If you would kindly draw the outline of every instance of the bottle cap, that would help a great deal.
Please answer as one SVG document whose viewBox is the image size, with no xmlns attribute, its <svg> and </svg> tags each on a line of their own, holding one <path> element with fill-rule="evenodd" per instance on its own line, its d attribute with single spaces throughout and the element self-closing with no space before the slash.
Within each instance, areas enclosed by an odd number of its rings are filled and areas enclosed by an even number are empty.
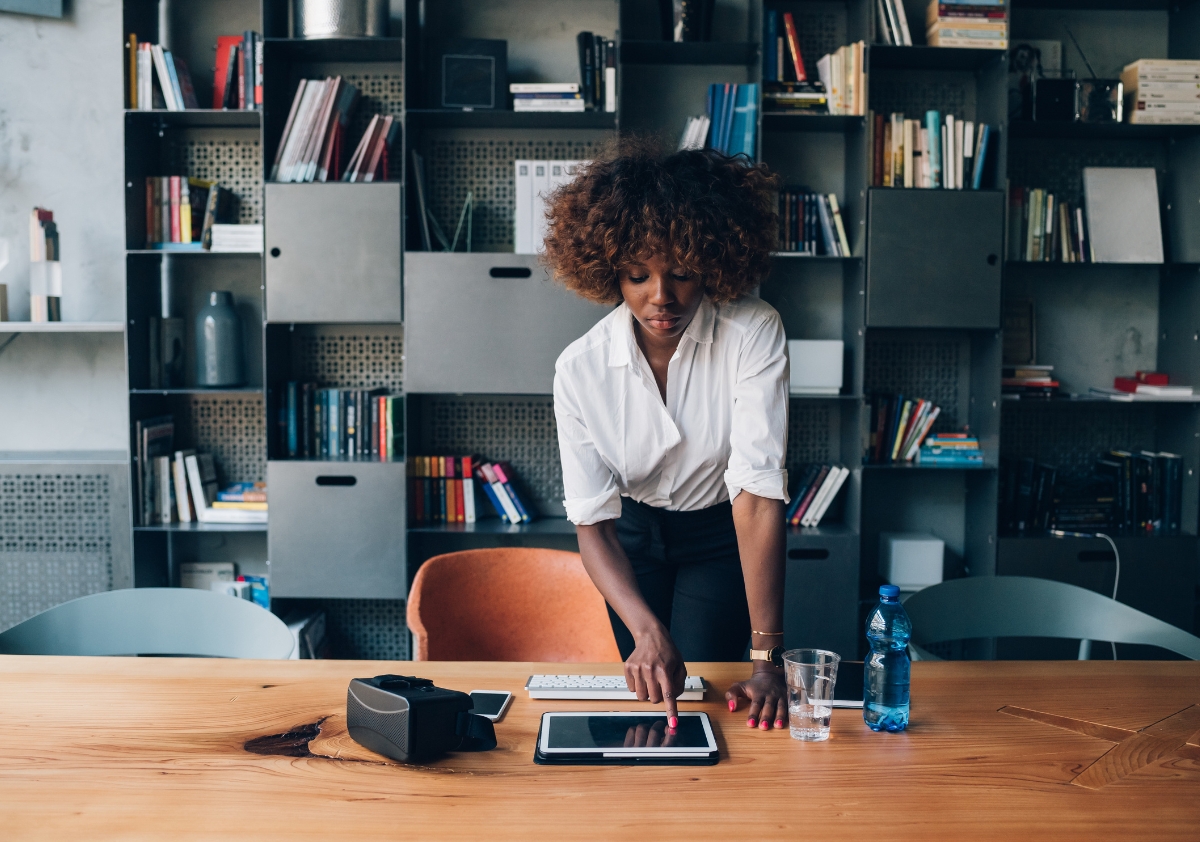
<svg viewBox="0 0 1200 842">
<path fill-rule="evenodd" d="M 894 598 L 899 597 L 900 590 L 898 586 L 890 584 L 880 585 L 879 591 L 879 595 L 883 597 Z"/>
</svg>

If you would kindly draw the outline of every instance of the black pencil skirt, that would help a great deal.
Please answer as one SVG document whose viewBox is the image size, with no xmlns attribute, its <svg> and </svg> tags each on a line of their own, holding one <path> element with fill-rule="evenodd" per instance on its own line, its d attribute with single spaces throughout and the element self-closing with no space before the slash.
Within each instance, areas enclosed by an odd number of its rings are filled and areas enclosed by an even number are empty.
<svg viewBox="0 0 1200 842">
<path fill-rule="evenodd" d="M 730 501 L 697 511 L 679 512 L 656 508 L 622 497 L 622 514 L 616 523 L 617 536 L 631 563 L 643 597 L 659 620 L 668 628 L 685 661 L 743 661 L 750 636 L 750 620 Z M 632 634 L 609 605 L 609 616 L 623 661 L 630 656 L 636 646 Z"/>
</svg>

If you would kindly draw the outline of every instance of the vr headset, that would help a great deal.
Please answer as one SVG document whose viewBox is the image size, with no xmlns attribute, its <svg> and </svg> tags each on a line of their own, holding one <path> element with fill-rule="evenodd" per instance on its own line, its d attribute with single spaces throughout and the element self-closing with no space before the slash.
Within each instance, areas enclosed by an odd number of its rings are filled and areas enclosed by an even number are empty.
<svg viewBox="0 0 1200 842">
<path fill-rule="evenodd" d="M 450 751 L 485 751 L 497 746 L 493 723 L 486 718 L 471 713 L 473 702 L 470 696 L 462 692 L 436 687 L 431 680 L 411 676 L 382 675 L 371 678 L 351 679 L 347 694 L 347 712 L 348 732 L 355 741 L 369 749 L 398 761 L 408 763 L 425 762 Z"/>
</svg>

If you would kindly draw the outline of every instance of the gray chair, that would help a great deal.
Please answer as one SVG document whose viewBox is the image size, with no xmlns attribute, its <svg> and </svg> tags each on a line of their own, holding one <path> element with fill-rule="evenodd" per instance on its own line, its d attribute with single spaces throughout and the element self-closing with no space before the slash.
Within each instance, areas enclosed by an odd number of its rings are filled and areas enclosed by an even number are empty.
<svg viewBox="0 0 1200 842">
<path fill-rule="evenodd" d="M 950 580 L 914 593 L 903 604 L 913 623 L 912 648 L 914 657 L 924 660 L 939 660 L 922 648 L 928 644 L 976 638 L 1037 637 L 1080 639 L 1080 659 L 1086 658 L 1093 640 L 1158 646 L 1194 660 L 1200 659 L 1200 638 L 1158 619 L 1098 593 L 1069 584 L 1039 578 L 1012 576 L 982 576 Z"/>
<path fill-rule="evenodd" d="M 117 656 L 130 655 L 188 656 L 266 659 L 288 659 L 294 650 L 294 638 L 285 624 L 272 613 L 249 601 L 219 593 L 187 588 L 134 588 L 97 593 L 60 604 L 0 633 L 0 654 Z"/>
</svg>

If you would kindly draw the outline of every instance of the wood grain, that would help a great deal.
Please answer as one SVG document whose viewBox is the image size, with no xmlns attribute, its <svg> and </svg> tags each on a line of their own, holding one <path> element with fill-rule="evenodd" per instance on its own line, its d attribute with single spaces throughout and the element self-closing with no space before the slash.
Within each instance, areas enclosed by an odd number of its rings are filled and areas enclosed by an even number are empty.
<svg viewBox="0 0 1200 842">
<path fill-rule="evenodd" d="M 540 767 L 531 761 L 542 711 L 615 707 L 598 703 L 533 701 L 521 689 L 530 673 L 563 671 L 553 665 L 492 663 L 272 662 L 186 659 L 43 658 L 0 656 L 0 824 L 5 839 L 339 839 L 362 833 L 409 839 L 855 839 L 878 838 L 884 820 L 888 839 L 955 840 L 1062 839 L 1198 839 L 1200 830 L 1200 664 L 1188 662 L 914 663 L 912 728 L 902 734 L 870 733 L 856 710 L 835 710 L 829 742 L 808 745 L 746 727 L 744 710 L 731 715 L 723 703 L 723 688 L 749 671 L 743 664 L 692 664 L 689 669 L 716 686 L 705 702 L 680 705 L 710 712 L 723 757 L 717 767 Z M 345 731 L 345 691 L 350 677 L 414 670 L 448 688 L 510 689 L 517 697 L 497 729 L 499 745 L 493 752 L 453 755 L 424 767 L 398 765 L 355 744 Z M 618 673 L 617 665 L 571 665 L 571 672 Z"/>
</svg>

